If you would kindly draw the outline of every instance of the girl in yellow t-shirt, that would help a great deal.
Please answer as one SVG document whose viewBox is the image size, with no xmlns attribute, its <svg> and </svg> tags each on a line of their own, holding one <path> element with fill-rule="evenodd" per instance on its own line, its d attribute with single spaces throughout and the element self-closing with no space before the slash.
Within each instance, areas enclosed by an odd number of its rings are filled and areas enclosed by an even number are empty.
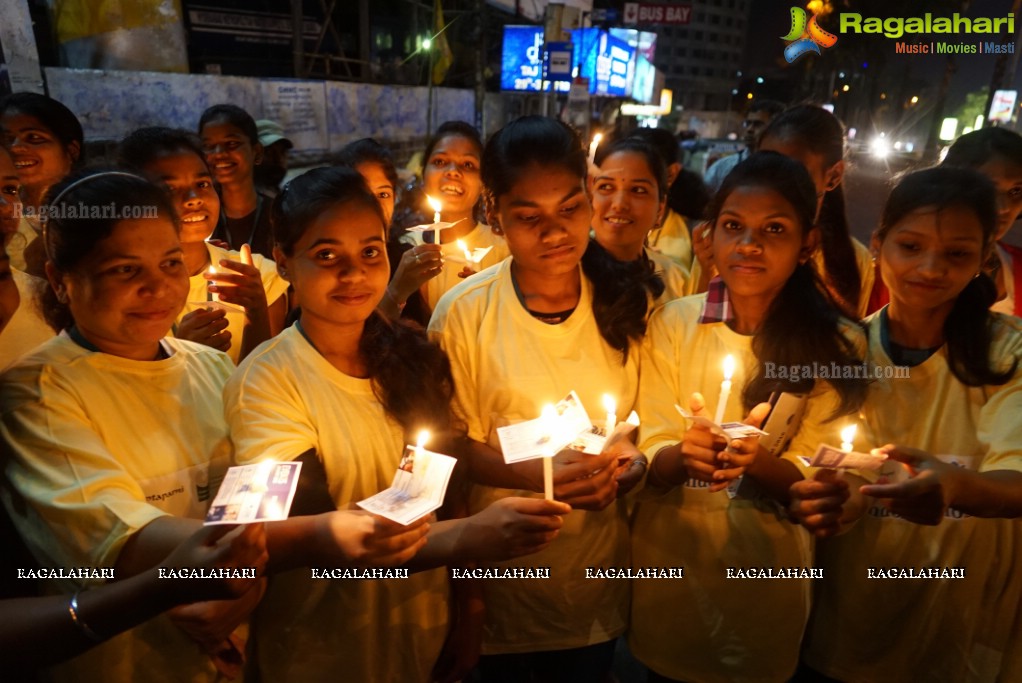
<svg viewBox="0 0 1022 683">
<path fill-rule="evenodd" d="M 13 267 L 43 279 L 44 251 L 38 238 L 42 230 L 39 210 L 46 191 L 82 164 L 85 156 L 83 129 L 76 116 L 62 103 L 45 95 L 29 92 L 18 92 L 0 98 L 0 144 L 7 148 L 15 162 L 22 187 L 20 191 L 23 213 L 15 238 L 10 242 L 8 250 Z"/>
<path fill-rule="evenodd" d="M 439 302 L 428 329 L 451 356 L 458 411 L 467 424 L 471 448 L 472 508 L 476 510 L 513 495 L 541 496 L 545 486 L 539 461 L 505 465 L 496 429 L 539 416 L 544 404 L 555 403 L 574 389 L 591 415 L 597 415 L 607 392 L 616 400 L 617 415 L 627 415 L 635 402 L 638 376 L 638 345 L 646 327 L 646 288 L 631 279 L 606 277 L 614 257 L 588 237 L 592 215 L 586 192 L 587 159 L 579 137 L 565 123 L 531 115 L 508 124 L 490 139 L 483 154 L 484 197 L 489 225 L 506 239 L 512 257 L 455 287 Z M 483 681 L 600 681 L 610 668 L 615 640 L 626 629 L 628 582 L 587 577 L 587 570 L 625 567 L 628 561 L 626 507 L 618 497 L 638 482 L 646 461 L 626 439 L 613 450 L 594 456 L 567 450 L 554 458 L 554 496 L 573 505 L 558 538 L 547 550 L 513 564 L 515 568 L 549 567 L 549 580 L 487 581 L 483 586 L 486 611 L 481 669 Z"/>
<path fill-rule="evenodd" d="M 816 105 L 803 104 L 791 107 L 772 119 L 760 137 L 759 150 L 778 152 L 799 161 L 807 168 L 814 182 L 818 199 L 815 220 L 820 236 L 820 247 L 814 259 L 821 279 L 836 302 L 850 319 L 857 320 L 865 316 L 875 277 L 869 249 L 849 234 L 842 183 L 845 169 L 844 154 L 844 131 L 841 123 L 833 114 Z"/>
<path fill-rule="evenodd" d="M 609 252 L 622 265 L 622 272 L 613 276 L 637 278 L 650 283 L 650 292 L 656 306 L 684 295 L 688 272 L 678 261 L 645 246 L 648 233 L 659 225 L 666 207 L 667 178 L 663 163 L 656 150 L 641 140 L 633 138 L 623 138 L 601 144 L 595 156 L 595 163 L 598 168 L 592 180 L 593 231 L 597 242 Z M 654 275 L 663 283 L 663 288 L 653 284 Z"/>
<path fill-rule="evenodd" d="M 196 137 L 184 131 L 158 127 L 147 127 L 132 132 L 120 144 L 118 152 L 120 165 L 136 170 L 153 182 L 165 186 L 171 194 L 181 227 L 180 236 L 189 283 L 188 304 L 179 317 L 174 329 L 176 337 L 204 344 L 226 352 L 236 364 L 261 343 L 282 330 L 287 307 L 286 292 L 287 284 L 279 275 L 272 259 L 253 253 L 247 245 L 242 245 L 240 252 L 226 250 L 207 241 L 213 233 L 221 213 L 221 204 L 213 184 L 213 179 Z M 215 294 L 222 303 L 231 304 L 230 308 L 202 305 Z M 215 275 L 207 271 L 215 267 Z"/>
<path fill-rule="evenodd" d="M 1022 407 L 1022 327 L 1017 318 L 987 311 L 997 292 L 982 267 L 993 246 L 997 221 L 994 187 L 983 175 L 967 169 L 943 167 L 910 174 L 892 191 L 872 243 L 890 297 L 889 305 L 868 319 L 870 361 L 879 371 L 863 409 L 868 444 L 889 455 L 878 483 L 856 487 L 851 481 L 802 481 L 792 487 L 792 513 L 820 537 L 847 532 L 817 545 L 828 579 L 820 584 L 804 653 L 808 666 L 830 677 L 854 681 L 951 680 L 1015 680 L 1002 667 L 1002 656 L 1010 657 L 1022 583 L 1018 570 L 1018 522 L 992 518 L 1022 516 L 1022 436 L 1017 418 Z"/>
<path fill-rule="evenodd" d="M 423 295 L 423 286 L 442 271 L 442 247 L 438 244 L 412 245 L 400 239 L 407 236 L 403 230 L 394 230 L 391 223 L 395 210 L 396 194 L 399 183 L 397 171 L 390 150 L 372 138 L 362 138 L 346 145 L 338 154 L 338 164 L 355 169 L 361 174 L 382 208 L 388 229 L 387 254 L 391 269 L 390 282 L 380 305 L 381 313 L 393 319 L 402 318 L 415 321 L 425 327 L 428 323 L 431 309 Z"/>
<path fill-rule="evenodd" d="M 237 461 L 301 459 L 311 474 L 301 504 L 307 512 L 349 507 L 389 487 L 407 445 L 423 427 L 435 434 L 429 448 L 457 455 L 461 436 L 451 412 L 452 382 L 448 357 L 417 328 L 385 318 L 376 309 L 386 289 L 389 270 L 385 248 L 385 222 L 379 205 L 357 170 L 341 167 L 314 169 L 287 184 L 274 205 L 276 257 L 302 304 L 299 322 L 259 347 L 238 369 L 226 388 L 227 413 Z M 448 579 L 441 564 L 463 565 L 481 559 L 503 559 L 541 550 L 555 535 L 568 506 L 556 501 L 516 499 L 499 502 L 468 518 L 448 519 L 432 524 L 426 543 L 409 568 L 425 570 L 403 578 L 357 581 L 316 579 L 305 569 L 274 577 L 255 619 L 257 666 L 265 680 L 324 680 L 428 682 L 435 676 L 458 680 L 471 662 L 473 651 L 462 612 L 449 614 Z M 454 630 L 443 664 L 437 665 L 449 628 Z"/>
<path fill-rule="evenodd" d="M 632 519 L 632 565 L 639 567 L 684 567 L 684 580 L 634 582 L 629 644 L 636 657 L 650 669 L 650 681 L 787 681 L 794 672 L 809 606 L 811 555 L 808 534 L 783 518 L 773 501 L 785 502 L 789 484 L 803 477 L 798 455 L 811 455 L 818 443 L 836 439 L 835 416 L 855 412 L 866 391 L 863 381 L 811 377 L 814 367 L 844 367 L 861 364 L 855 346 L 861 340 L 819 286 L 811 259 L 819 237 L 813 223 L 817 194 L 804 166 L 776 153 L 758 153 L 734 167 L 711 204 L 713 257 L 722 275 L 711 282 L 708 293 L 669 302 L 652 315 L 643 355 L 639 408 L 642 419 L 640 447 L 652 461 Z M 710 418 L 704 407 L 718 404 L 722 362 L 727 354 L 735 357 L 734 391 L 723 406 L 722 421 L 762 421 L 772 394 L 807 395 L 804 415 L 787 445 L 768 452 L 754 438 L 730 442 L 697 423 L 687 428 L 675 405 Z M 744 578 L 737 571 L 800 567 L 795 576 L 768 582 Z M 737 491 L 724 491 L 739 475 L 745 475 Z"/>
<path fill-rule="evenodd" d="M 441 297 L 464 279 L 502 261 L 509 254 L 505 240 L 476 218 L 482 187 L 480 172 L 483 144 L 478 131 L 470 124 L 460 121 L 448 121 L 440 125 L 426 146 L 422 174 L 423 193 L 438 203 L 441 222 L 460 222 L 453 227 L 437 232 L 411 232 L 401 237 L 401 241 L 412 245 L 421 262 L 440 266 L 434 277 L 425 282 L 421 290 L 430 310 L 435 309 Z M 469 250 L 491 248 L 479 263 L 468 263 L 458 240 Z M 398 271 L 392 288 L 406 290 L 407 284 L 396 279 L 404 273 Z M 427 214 L 432 221 L 434 213 L 431 208 Z M 439 245 L 440 249 L 426 249 L 433 245 Z"/>
</svg>

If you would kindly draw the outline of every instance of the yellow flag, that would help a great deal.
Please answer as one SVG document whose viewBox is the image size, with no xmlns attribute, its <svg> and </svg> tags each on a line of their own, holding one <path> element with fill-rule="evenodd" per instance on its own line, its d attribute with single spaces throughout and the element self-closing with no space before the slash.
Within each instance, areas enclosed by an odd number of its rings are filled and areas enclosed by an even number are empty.
<svg viewBox="0 0 1022 683">
<path fill-rule="evenodd" d="M 435 39 L 433 41 L 433 48 L 436 53 L 433 64 L 432 77 L 434 85 L 440 85 L 443 81 L 449 68 L 453 62 L 453 54 L 450 48 L 444 28 L 445 24 L 440 0 L 435 0 L 434 17 L 435 21 L 434 26 Z"/>
</svg>

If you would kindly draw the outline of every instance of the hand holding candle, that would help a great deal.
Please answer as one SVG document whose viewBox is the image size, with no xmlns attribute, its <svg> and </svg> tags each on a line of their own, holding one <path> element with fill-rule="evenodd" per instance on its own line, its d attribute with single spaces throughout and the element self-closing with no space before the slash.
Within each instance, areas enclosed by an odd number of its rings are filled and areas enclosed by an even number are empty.
<svg viewBox="0 0 1022 683">
<path fill-rule="evenodd" d="M 735 358 L 729 354 L 724 358 L 723 369 L 723 380 L 721 384 L 721 390 L 716 410 L 714 421 L 719 426 L 723 421 L 726 405 L 730 395 L 732 383 L 731 381 L 735 367 Z"/>
</svg>

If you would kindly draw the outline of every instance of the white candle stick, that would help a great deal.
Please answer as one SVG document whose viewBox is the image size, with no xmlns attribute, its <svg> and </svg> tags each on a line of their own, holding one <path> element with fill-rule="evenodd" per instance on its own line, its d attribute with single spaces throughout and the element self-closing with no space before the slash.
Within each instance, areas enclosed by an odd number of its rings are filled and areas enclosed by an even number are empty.
<svg viewBox="0 0 1022 683">
<path fill-rule="evenodd" d="M 855 424 L 853 424 L 841 430 L 841 449 L 845 452 L 852 452 L 853 448 L 853 440 L 854 440 L 857 428 Z"/>
<path fill-rule="evenodd" d="M 437 223 L 441 222 L 441 212 L 442 206 L 439 200 L 433 198 L 428 195 L 426 195 L 427 202 L 434 211 L 434 218 L 433 222 Z"/>
<path fill-rule="evenodd" d="M 588 160 L 589 165 L 593 165 L 595 162 L 595 155 L 599 145 L 603 137 L 601 133 L 598 133 L 593 136 L 589 149 Z"/>
<path fill-rule="evenodd" d="M 603 394 L 603 406 L 607 413 L 604 430 L 605 430 L 605 435 L 609 437 L 616 424 L 616 400 L 609 394 Z"/>
<path fill-rule="evenodd" d="M 554 500 L 553 483 L 552 456 L 542 458 L 543 464 L 544 490 L 544 496 L 546 500 Z"/>
<path fill-rule="evenodd" d="M 220 302 L 221 300 L 219 292 L 208 292 L 207 301 Z M 218 272 L 214 265 L 211 264 L 207 272 L 209 276 L 215 276 Z M 207 287 L 212 286 L 217 286 L 218 283 L 214 280 L 210 280 L 207 285 Z"/>
<path fill-rule="evenodd" d="M 413 452 L 416 459 L 418 459 L 423 453 L 425 445 L 429 440 L 431 436 L 430 431 L 423 429 L 417 435 L 417 440 Z"/>
<path fill-rule="evenodd" d="M 545 436 L 548 437 L 547 441 L 552 441 L 556 432 L 558 414 L 556 408 L 551 404 L 547 404 L 542 408 L 541 417 L 543 421 Z M 552 459 L 555 454 L 551 452 L 542 457 L 543 466 L 544 496 L 546 500 L 554 500 L 553 487 L 553 480 Z"/>
<path fill-rule="evenodd" d="M 731 379 L 733 375 L 735 367 L 735 361 L 733 356 L 729 354 L 725 357 L 723 367 L 723 380 L 721 384 L 721 390 L 716 410 L 714 422 L 719 425 L 723 422 L 724 414 L 731 390 Z"/>
<path fill-rule="evenodd" d="M 456 242 L 458 247 L 464 254 L 466 261 L 470 264 L 474 262 L 472 256 L 472 252 L 464 241 L 459 238 Z"/>
</svg>

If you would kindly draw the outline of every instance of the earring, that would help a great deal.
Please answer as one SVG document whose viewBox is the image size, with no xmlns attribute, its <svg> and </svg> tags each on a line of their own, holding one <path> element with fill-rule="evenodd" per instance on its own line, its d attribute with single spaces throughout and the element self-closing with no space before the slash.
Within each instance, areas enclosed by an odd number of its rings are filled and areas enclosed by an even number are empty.
<svg viewBox="0 0 1022 683">
<path fill-rule="evenodd" d="M 66 291 L 62 288 L 56 292 L 57 299 L 59 303 L 64 304 L 68 304 L 68 299 Z"/>
<path fill-rule="evenodd" d="M 497 235 L 503 235 L 503 233 L 498 223 L 494 222 L 495 223 L 491 224 L 490 228 L 493 233 Z"/>
</svg>

